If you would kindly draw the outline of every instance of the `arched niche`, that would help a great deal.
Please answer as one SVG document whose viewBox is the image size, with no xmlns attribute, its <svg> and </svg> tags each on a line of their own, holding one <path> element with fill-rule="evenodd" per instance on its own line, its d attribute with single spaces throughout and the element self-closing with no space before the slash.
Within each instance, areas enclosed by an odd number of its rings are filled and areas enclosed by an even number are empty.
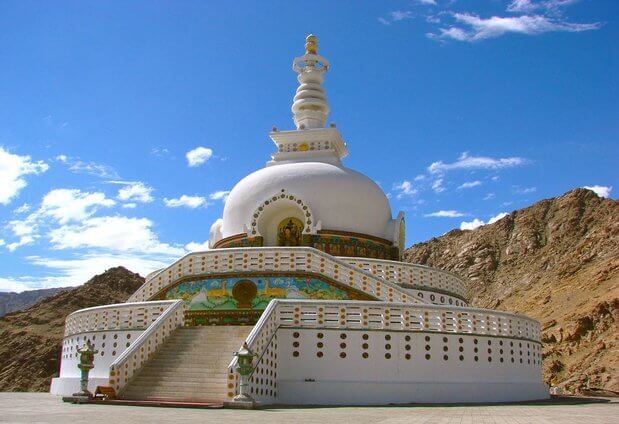
<svg viewBox="0 0 619 424">
<path fill-rule="evenodd" d="M 278 234 L 281 227 L 286 225 L 290 220 L 294 223 L 301 222 L 304 228 L 300 229 L 299 240 L 299 245 L 303 235 L 316 234 L 316 223 L 311 208 L 295 195 L 282 190 L 281 192 L 269 197 L 258 207 L 252 216 L 252 221 L 248 226 L 248 234 L 250 237 L 263 236 L 263 246 L 279 246 L 278 238 Z"/>
</svg>

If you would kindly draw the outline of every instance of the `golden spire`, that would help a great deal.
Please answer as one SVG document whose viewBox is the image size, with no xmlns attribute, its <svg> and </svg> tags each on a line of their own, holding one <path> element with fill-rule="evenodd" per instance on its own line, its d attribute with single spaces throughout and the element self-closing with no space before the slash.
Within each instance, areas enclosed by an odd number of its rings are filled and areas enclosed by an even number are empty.
<svg viewBox="0 0 619 424">
<path fill-rule="evenodd" d="M 306 37 L 305 52 L 307 54 L 312 54 L 316 55 L 318 46 L 317 43 L 317 38 L 315 35 L 311 34 Z"/>
</svg>

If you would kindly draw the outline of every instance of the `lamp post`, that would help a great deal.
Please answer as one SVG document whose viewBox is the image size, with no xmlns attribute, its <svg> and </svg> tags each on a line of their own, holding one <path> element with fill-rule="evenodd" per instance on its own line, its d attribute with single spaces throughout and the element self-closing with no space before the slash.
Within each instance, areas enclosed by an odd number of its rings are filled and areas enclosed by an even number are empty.
<svg viewBox="0 0 619 424">
<path fill-rule="evenodd" d="M 240 350 L 234 353 L 234 356 L 237 357 L 237 365 L 236 370 L 240 376 L 239 394 L 235 396 L 231 402 L 225 402 L 225 407 L 244 409 L 253 409 L 258 406 L 257 402 L 248 394 L 248 385 L 249 377 L 253 369 L 253 359 L 255 355 L 249 348 L 246 342 L 244 342 Z"/>
<path fill-rule="evenodd" d="M 89 373 L 92 368 L 94 368 L 94 355 L 99 351 L 94 349 L 94 346 L 88 340 L 81 348 L 77 350 L 80 356 L 80 363 L 77 365 L 81 372 L 80 387 L 80 391 L 73 396 L 83 396 L 92 397 L 92 394 L 88 390 Z"/>
<path fill-rule="evenodd" d="M 77 349 L 79 356 L 80 363 L 77 365 L 81 372 L 80 385 L 80 391 L 69 397 L 63 397 L 63 400 L 67 402 L 79 403 L 88 402 L 92 397 L 92 393 L 88 391 L 89 372 L 94 366 L 94 355 L 98 352 L 91 343 L 89 339 L 81 348 Z"/>
</svg>

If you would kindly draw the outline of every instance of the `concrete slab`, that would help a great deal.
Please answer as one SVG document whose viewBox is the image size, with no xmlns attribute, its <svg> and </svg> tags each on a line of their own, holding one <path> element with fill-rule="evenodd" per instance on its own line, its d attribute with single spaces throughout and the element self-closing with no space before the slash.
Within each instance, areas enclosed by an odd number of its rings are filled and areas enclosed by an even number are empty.
<svg viewBox="0 0 619 424">
<path fill-rule="evenodd" d="M 5 393 L 0 393 L 0 422 L 15 423 L 82 423 L 86 424 L 109 423 L 229 423 L 234 422 L 258 424 L 287 423 L 303 424 L 308 423 L 352 423 L 356 424 L 373 423 L 389 424 L 414 423 L 434 424 L 453 423 L 515 424 L 544 423 L 574 424 L 578 423 L 597 424 L 619 423 L 619 399 L 600 402 L 589 400 L 558 399 L 542 402 L 516 405 L 452 406 L 405 406 L 377 407 L 289 408 L 253 410 L 164 408 L 111 405 L 75 405 L 62 402 L 60 397 L 44 393 Z"/>
</svg>

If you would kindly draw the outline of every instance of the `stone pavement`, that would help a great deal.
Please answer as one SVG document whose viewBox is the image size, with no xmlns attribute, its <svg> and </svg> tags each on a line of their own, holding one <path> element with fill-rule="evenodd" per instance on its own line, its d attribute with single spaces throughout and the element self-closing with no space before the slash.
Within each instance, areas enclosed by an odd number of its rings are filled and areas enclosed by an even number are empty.
<svg viewBox="0 0 619 424">
<path fill-rule="evenodd" d="M 593 424 L 602 423 L 619 423 L 619 399 L 611 400 L 604 403 L 568 400 L 554 400 L 546 402 L 514 405 L 450 406 L 403 406 L 381 407 L 286 408 L 249 411 L 222 409 L 196 409 L 98 405 L 75 405 L 63 403 L 60 398 L 44 393 L 0 393 L 0 423 L 47 423 L 60 424 L 64 423 L 113 424 L 136 423 L 256 423 L 291 423 L 295 424 L 314 423 L 352 423 L 356 424 L 371 423 L 395 424 L 400 423 L 448 424 L 483 423 L 518 424 L 541 423 L 558 423 L 562 424 L 581 423 Z"/>
</svg>

